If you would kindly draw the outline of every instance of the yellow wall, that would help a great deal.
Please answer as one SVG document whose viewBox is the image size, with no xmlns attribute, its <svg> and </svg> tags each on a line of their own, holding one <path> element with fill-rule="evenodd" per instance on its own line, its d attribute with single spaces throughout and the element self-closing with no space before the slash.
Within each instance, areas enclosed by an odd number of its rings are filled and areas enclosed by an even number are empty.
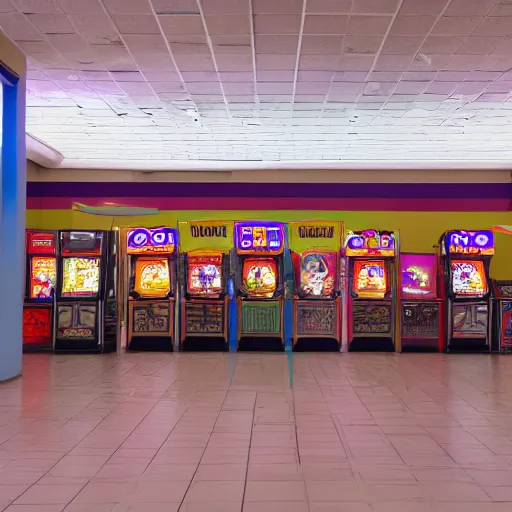
<svg viewBox="0 0 512 512">
<path fill-rule="evenodd" d="M 28 210 L 27 215 L 27 227 L 35 229 L 109 229 L 113 226 L 132 226 L 136 225 L 155 226 L 162 225 L 177 226 L 177 221 L 210 219 L 219 220 L 263 219 L 284 221 L 305 220 L 335 220 L 344 221 L 346 229 L 364 229 L 369 228 L 395 230 L 400 230 L 401 251 L 431 252 L 443 232 L 452 229 L 485 229 L 500 224 L 512 225 L 512 213 L 428 212 L 323 211 L 164 211 L 156 215 L 144 217 L 101 217 L 68 210 Z M 496 234 L 496 255 L 493 259 L 491 269 L 492 276 L 497 279 L 512 279 L 512 236 Z"/>
</svg>

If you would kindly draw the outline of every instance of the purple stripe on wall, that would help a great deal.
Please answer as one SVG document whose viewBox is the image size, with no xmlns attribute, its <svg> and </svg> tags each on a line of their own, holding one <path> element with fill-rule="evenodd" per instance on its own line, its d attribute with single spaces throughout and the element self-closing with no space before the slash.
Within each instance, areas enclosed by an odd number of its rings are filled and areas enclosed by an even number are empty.
<svg viewBox="0 0 512 512">
<path fill-rule="evenodd" d="M 439 184 L 369 183 L 352 183 L 346 184 L 332 183 L 190 183 L 128 182 L 124 183 L 110 182 L 29 182 L 27 186 L 27 196 L 31 198 L 44 197 L 79 197 L 83 198 L 108 197 L 112 198 L 129 197 L 160 197 L 233 198 L 237 197 L 255 198 L 262 197 L 285 198 L 304 198 L 302 208 L 308 208 L 308 198 L 358 198 L 370 200 L 374 198 L 402 199 L 409 198 L 455 198 L 464 199 L 479 198 L 512 199 L 512 184 L 499 184 L 481 183 Z"/>
<path fill-rule="evenodd" d="M 67 210 L 72 208 L 73 202 L 82 202 L 90 206 L 114 205 L 136 207 L 151 207 L 163 210 L 225 210 L 298 210 L 337 211 L 454 211 L 462 212 L 491 211 L 497 212 L 510 211 L 510 199 L 468 198 L 448 198 L 406 198 L 402 199 L 388 198 L 363 199 L 353 198 L 311 198 L 306 200 L 301 198 L 277 198 L 271 197 L 249 198 L 240 197 L 226 198 L 208 197 L 204 198 L 180 197 L 117 197 L 114 202 L 111 197 L 46 197 L 42 198 L 28 197 L 27 202 L 27 209 L 43 209 Z"/>
</svg>

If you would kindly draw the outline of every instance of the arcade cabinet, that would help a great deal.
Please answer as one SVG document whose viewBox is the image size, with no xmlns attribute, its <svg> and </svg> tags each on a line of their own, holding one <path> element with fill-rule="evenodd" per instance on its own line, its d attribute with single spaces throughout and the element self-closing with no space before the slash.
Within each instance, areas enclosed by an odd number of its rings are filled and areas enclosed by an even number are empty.
<svg viewBox="0 0 512 512">
<path fill-rule="evenodd" d="M 255 221 L 235 223 L 235 245 L 237 257 L 238 350 L 257 350 L 284 351 L 284 329 L 283 325 L 284 307 L 284 264 L 283 260 L 284 242 L 284 226 L 280 223 Z"/>
<path fill-rule="evenodd" d="M 397 295 L 397 255 L 399 254 L 397 233 L 388 231 L 366 230 L 362 231 L 349 231 L 345 239 L 344 250 L 346 259 L 348 279 L 347 307 L 348 311 L 348 336 L 349 350 L 394 351 L 397 331 L 396 327 Z"/>
<path fill-rule="evenodd" d="M 23 352 L 53 351 L 54 337 L 55 290 L 57 271 L 57 232 L 47 232 L 28 230 L 26 234 L 26 286 L 23 316 Z"/>
<path fill-rule="evenodd" d="M 299 351 L 304 350 L 320 351 L 324 350 L 339 351 L 341 347 L 341 307 L 339 269 L 342 234 L 342 223 L 320 221 L 316 222 L 297 222 L 289 224 L 290 236 L 289 242 L 294 268 L 295 285 L 294 298 L 293 341 L 294 349 Z"/>
<path fill-rule="evenodd" d="M 173 351 L 176 290 L 176 263 L 175 259 L 176 245 L 176 230 L 168 227 L 163 227 L 154 229 L 136 228 L 127 231 L 127 247 L 129 280 L 128 315 L 128 330 L 127 349 L 139 351 Z"/>
<path fill-rule="evenodd" d="M 491 300 L 492 290 L 489 272 L 490 262 L 494 252 L 494 235 L 492 231 L 450 231 L 443 234 L 440 240 L 440 257 L 443 268 L 446 299 L 446 311 L 445 315 L 447 328 L 446 345 L 446 351 L 491 351 L 491 333 L 492 327 Z"/>
<path fill-rule="evenodd" d="M 444 334 L 441 327 L 442 311 L 442 300 L 439 293 L 438 279 L 439 275 L 436 255 L 432 253 L 402 253 L 400 261 L 401 313 L 401 331 L 402 351 L 437 351 L 442 352 L 444 348 Z"/>
<path fill-rule="evenodd" d="M 492 351 L 508 353 L 512 352 L 512 281 L 494 281 L 494 331 L 492 343 Z"/>
<path fill-rule="evenodd" d="M 55 352 L 79 352 L 98 353 L 115 351 L 117 346 L 117 329 L 107 328 L 112 324 L 117 324 L 117 318 L 110 318 L 112 314 L 109 304 L 116 303 L 116 278 L 115 274 L 117 245 L 115 232 L 102 231 L 88 232 L 82 231 L 60 232 L 60 251 L 59 280 L 57 302 L 57 322 L 55 346 Z"/>
<path fill-rule="evenodd" d="M 185 285 L 184 298 L 181 303 L 181 342 L 183 350 L 228 350 L 228 308 L 229 298 L 227 292 L 227 284 L 230 265 L 229 257 L 233 238 L 233 222 L 179 222 L 180 236 L 180 253 L 183 259 L 184 274 L 181 282 Z"/>
</svg>

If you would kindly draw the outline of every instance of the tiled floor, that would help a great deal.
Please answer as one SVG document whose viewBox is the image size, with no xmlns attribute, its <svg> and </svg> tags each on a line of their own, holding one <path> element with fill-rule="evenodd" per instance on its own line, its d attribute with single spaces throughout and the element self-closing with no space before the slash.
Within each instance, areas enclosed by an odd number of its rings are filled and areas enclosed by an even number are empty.
<svg viewBox="0 0 512 512">
<path fill-rule="evenodd" d="M 121 356 L 26 356 L 24 378 L 0 385 L 0 509 L 15 512 L 282 512 L 508 512 L 512 511 L 512 358 L 477 355 L 307 354 L 138 354 Z"/>
</svg>

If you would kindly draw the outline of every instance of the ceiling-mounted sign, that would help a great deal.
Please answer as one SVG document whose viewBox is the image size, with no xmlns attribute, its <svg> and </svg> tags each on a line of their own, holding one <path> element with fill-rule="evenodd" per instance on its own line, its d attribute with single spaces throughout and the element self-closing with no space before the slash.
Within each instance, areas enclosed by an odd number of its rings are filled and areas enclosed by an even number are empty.
<svg viewBox="0 0 512 512">
<path fill-rule="evenodd" d="M 180 243 L 180 251 L 189 253 L 193 251 L 215 249 L 224 252 L 228 252 L 233 246 L 233 239 L 234 221 L 188 221 L 179 223 Z"/>
<path fill-rule="evenodd" d="M 391 257 L 395 255 L 395 238 L 393 232 L 389 231 L 381 231 L 369 229 L 362 231 L 349 231 L 345 239 L 345 254 L 348 256 L 370 256 Z"/>
<path fill-rule="evenodd" d="M 158 228 L 138 228 L 130 229 L 127 234 L 127 254 L 162 253 L 173 254 L 176 243 L 176 230 L 172 228 L 164 227 Z"/>
<path fill-rule="evenodd" d="M 292 222 L 288 224 L 289 228 L 289 241 L 290 249 L 298 253 L 301 253 L 307 250 L 314 249 L 324 249 L 334 251 L 339 251 L 341 243 L 342 233 L 342 222 L 316 221 L 304 221 L 302 222 Z"/>
<path fill-rule="evenodd" d="M 446 249 L 450 254 L 467 255 L 494 255 L 495 251 L 494 246 L 494 233 L 490 230 L 484 230 L 480 231 L 451 231 L 446 234 L 445 243 Z"/>
</svg>

